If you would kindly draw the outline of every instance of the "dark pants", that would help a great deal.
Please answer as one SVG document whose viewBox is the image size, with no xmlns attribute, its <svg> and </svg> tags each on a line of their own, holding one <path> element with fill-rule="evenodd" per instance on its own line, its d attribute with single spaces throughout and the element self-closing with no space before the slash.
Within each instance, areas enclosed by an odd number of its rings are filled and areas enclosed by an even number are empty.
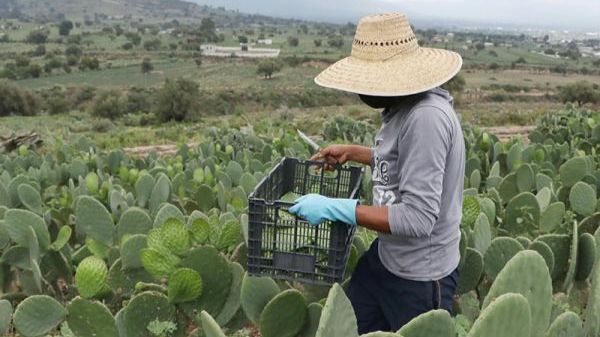
<svg viewBox="0 0 600 337">
<path fill-rule="evenodd" d="M 363 334 L 376 331 L 396 331 L 415 317 L 421 314 L 434 309 L 443 309 L 452 312 L 453 298 L 458 280 L 458 270 L 438 281 L 412 281 L 401 278 L 389 272 L 381 263 L 378 252 L 378 241 L 376 240 L 365 254 L 360 258 L 346 292 L 352 304 L 357 317 L 359 334 Z"/>
</svg>

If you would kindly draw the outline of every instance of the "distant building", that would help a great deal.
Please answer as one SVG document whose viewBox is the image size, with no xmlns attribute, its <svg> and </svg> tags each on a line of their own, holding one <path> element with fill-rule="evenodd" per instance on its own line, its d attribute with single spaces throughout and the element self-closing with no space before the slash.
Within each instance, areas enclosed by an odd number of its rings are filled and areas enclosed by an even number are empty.
<svg viewBox="0 0 600 337">
<path fill-rule="evenodd" d="M 260 39 L 256 42 L 259 44 L 268 45 L 272 45 L 273 42 L 272 39 Z"/>
<path fill-rule="evenodd" d="M 485 42 L 484 45 L 484 47 L 489 48 L 489 47 L 493 47 L 495 45 L 491 42 Z"/>
</svg>

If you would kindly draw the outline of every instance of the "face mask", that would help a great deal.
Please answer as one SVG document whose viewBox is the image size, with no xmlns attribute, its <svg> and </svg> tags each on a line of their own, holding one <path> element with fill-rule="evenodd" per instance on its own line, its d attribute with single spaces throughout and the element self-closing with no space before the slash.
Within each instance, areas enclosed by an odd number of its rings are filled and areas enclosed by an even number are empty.
<svg viewBox="0 0 600 337">
<path fill-rule="evenodd" d="M 359 94 L 360 99 L 366 104 L 372 108 L 377 109 L 382 109 L 391 107 L 399 101 L 399 97 L 393 97 L 375 96 L 371 96 Z"/>
</svg>

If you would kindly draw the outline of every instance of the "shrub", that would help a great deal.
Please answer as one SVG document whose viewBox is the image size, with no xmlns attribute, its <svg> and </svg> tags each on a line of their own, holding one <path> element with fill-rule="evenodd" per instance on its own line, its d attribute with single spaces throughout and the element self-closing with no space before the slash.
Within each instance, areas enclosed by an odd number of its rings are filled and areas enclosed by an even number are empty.
<svg viewBox="0 0 600 337">
<path fill-rule="evenodd" d="M 100 66 L 99 60 L 97 58 L 93 57 L 84 56 L 81 60 L 80 62 L 79 69 L 83 71 L 87 69 L 92 70 L 98 70 Z"/>
<path fill-rule="evenodd" d="M 566 85 L 559 87 L 559 96 L 562 102 L 566 103 L 569 102 L 575 102 L 580 106 L 589 103 L 595 103 L 600 102 L 600 92 L 592 86 L 593 85 L 586 81 L 578 81 L 578 82 Z"/>
<path fill-rule="evenodd" d="M 167 80 L 156 95 L 156 113 L 159 120 L 164 122 L 172 120 L 179 121 L 190 120 L 197 107 L 198 84 L 193 81 L 181 78 L 174 80 Z"/>
<path fill-rule="evenodd" d="M 299 38 L 294 36 L 289 36 L 287 39 L 288 44 L 292 47 L 297 47 L 299 44 Z"/>
<path fill-rule="evenodd" d="M 156 50 L 160 49 L 160 48 L 162 44 L 161 40 L 157 39 L 153 39 L 151 40 L 145 41 L 143 46 L 145 47 L 143 48 L 149 51 Z"/>
<path fill-rule="evenodd" d="M 70 107 L 69 103 L 66 101 L 63 95 L 53 95 L 47 99 L 45 103 L 46 107 L 46 110 L 50 115 L 63 114 L 68 112 Z"/>
<path fill-rule="evenodd" d="M 65 55 L 68 56 L 74 56 L 79 58 L 82 54 L 82 49 L 77 45 L 71 44 L 73 45 L 69 45 L 65 50 Z"/>
<path fill-rule="evenodd" d="M 67 20 L 63 21 L 59 24 L 59 34 L 62 36 L 68 36 L 73 28 L 74 26 L 72 22 Z"/>
<path fill-rule="evenodd" d="M 92 129 L 93 131 L 102 133 L 107 132 L 115 128 L 115 125 L 111 120 L 107 119 L 100 119 L 92 122 Z"/>
<path fill-rule="evenodd" d="M 280 62 L 270 59 L 266 59 L 259 62 L 257 70 L 257 74 L 262 75 L 263 75 L 265 79 L 271 79 L 273 74 L 281 70 L 282 67 Z"/>
<path fill-rule="evenodd" d="M 32 55 L 36 57 L 44 56 L 46 53 L 46 49 L 45 45 L 41 44 L 40 46 L 39 44 L 33 52 Z"/>
<path fill-rule="evenodd" d="M 33 30 L 28 34 L 26 38 L 26 42 L 36 44 L 43 44 L 47 42 L 48 38 L 48 32 L 44 30 Z"/>
<path fill-rule="evenodd" d="M 328 41 L 328 45 L 331 47 L 338 48 L 342 48 L 344 44 L 344 41 L 342 36 L 337 35 L 329 37 Z"/>
<path fill-rule="evenodd" d="M 112 90 L 103 92 L 99 95 L 97 97 L 92 105 L 91 110 L 92 115 L 103 118 L 115 119 L 121 117 L 124 113 L 126 105 L 124 100 L 120 92 L 116 90 Z"/>
<path fill-rule="evenodd" d="M 38 78 L 40 77 L 42 72 L 42 68 L 40 65 L 36 64 L 31 64 L 29 67 L 29 73 L 31 77 Z"/>
<path fill-rule="evenodd" d="M 316 39 L 312 42 L 314 42 L 314 46 L 317 47 L 321 47 L 322 45 L 322 40 L 320 39 Z"/>
<path fill-rule="evenodd" d="M 39 106 L 38 98 L 28 91 L 9 84 L 5 82 L 0 82 L 0 116 L 28 116 L 37 115 Z"/>
</svg>

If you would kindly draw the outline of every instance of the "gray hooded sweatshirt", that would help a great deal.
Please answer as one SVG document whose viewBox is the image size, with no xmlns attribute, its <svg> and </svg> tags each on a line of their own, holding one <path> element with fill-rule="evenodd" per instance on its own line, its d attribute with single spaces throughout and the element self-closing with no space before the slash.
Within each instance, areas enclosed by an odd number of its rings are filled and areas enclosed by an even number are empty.
<svg viewBox="0 0 600 337">
<path fill-rule="evenodd" d="M 460 226 L 464 177 L 465 147 L 460 123 L 453 108 L 453 100 L 447 91 L 437 88 L 410 98 L 382 112 L 383 124 L 376 137 L 373 155 L 373 205 L 378 206 L 387 206 L 391 234 L 379 234 L 379 255 L 383 265 L 392 273 L 402 278 L 417 281 L 433 281 L 446 277 L 457 268 L 459 261 Z"/>
</svg>

